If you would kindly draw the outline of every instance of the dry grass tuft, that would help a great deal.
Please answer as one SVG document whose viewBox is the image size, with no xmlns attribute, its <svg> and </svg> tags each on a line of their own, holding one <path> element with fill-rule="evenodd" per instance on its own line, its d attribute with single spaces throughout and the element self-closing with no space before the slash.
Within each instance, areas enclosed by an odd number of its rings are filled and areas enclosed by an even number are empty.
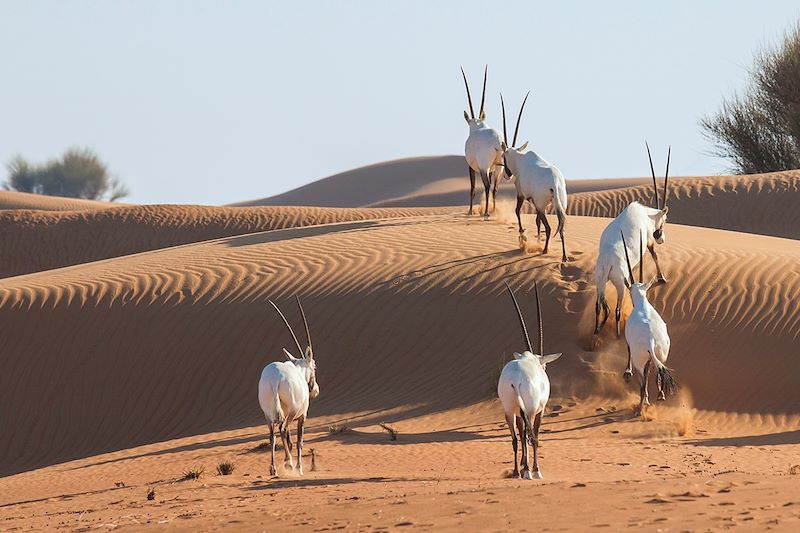
<svg viewBox="0 0 800 533">
<path fill-rule="evenodd" d="M 398 434 L 398 430 L 395 428 L 384 423 L 379 423 L 380 427 L 386 431 L 389 435 L 390 440 L 395 441 L 397 440 Z"/>
</svg>

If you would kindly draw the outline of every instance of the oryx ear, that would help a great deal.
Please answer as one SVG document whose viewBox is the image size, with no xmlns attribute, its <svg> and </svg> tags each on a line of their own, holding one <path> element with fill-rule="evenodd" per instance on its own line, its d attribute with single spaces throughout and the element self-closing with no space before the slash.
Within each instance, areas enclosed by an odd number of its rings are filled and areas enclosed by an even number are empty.
<svg viewBox="0 0 800 533">
<path fill-rule="evenodd" d="M 467 123 L 471 122 L 470 121 L 470 117 L 467 111 L 464 111 L 464 118 Z"/>
<path fill-rule="evenodd" d="M 479 116 L 479 120 L 484 121 L 485 121 L 486 116 L 485 111 L 482 111 Z"/>
<path fill-rule="evenodd" d="M 283 351 L 288 360 L 293 362 L 297 360 L 297 358 L 292 355 L 287 349 L 283 348 Z"/>
<path fill-rule="evenodd" d="M 313 360 L 313 352 L 311 346 L 307 346 L 307 347 L 305 351 L 304 358 L 309 361 Z"/>
<path fill-rule="evenodd" d="M 526 141 L 523 145 L 518 148 L 517 147 L 517 151 L 523 151 L 527 148 L 529 141 Z"/>
<path fill-rule="evenodd" d="M 519 359 L 522 358 L 522 354 L 518 353 L 519 352 L 514 352 L 513 355 L 515 359 Z"/>
<path fill-rule="evenodd" d="M 555 354 L 551 354 L 540 356 L 539 357 L 540 362 L 544 365 L 545 365 L 554 361 L 561 357 L 562 353 L 553 353 Z"/>
<path fill-rule="evenodd" d="M 664 206 L 662 210 L 661 211 L 663 215 L 661 216 L 666 216 L 668 212 L 669 208 L 669 206 Z"/>
</svg>

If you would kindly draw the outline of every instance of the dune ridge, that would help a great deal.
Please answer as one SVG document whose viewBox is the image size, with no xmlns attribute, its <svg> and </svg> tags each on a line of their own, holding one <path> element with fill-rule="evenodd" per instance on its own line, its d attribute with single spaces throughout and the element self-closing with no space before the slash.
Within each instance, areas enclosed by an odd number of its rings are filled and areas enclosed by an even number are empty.
<svg viewBox="0 0 800 533">
<path fill-rule="evenodd" d="M 0 210 L 31 209 L 49 211 L 64 211 L 87 210 L 103 209 L 124 204 L 101 201 L 62 197 L 51 196 L 21 192 L 0 190 Z"/>
<path fill-rule="evenodd" d="M 687 225 L 707 227 L 797 239 L 800 233 L 800 171 L 789 171 L 752 175 L 671 178 L 669 182 L 669 221 Z M 632 201 L 639 201 L 649 206 L 654 206 L 654 195 L 651 183 L 632 187 L 586 193 L 569 194 L 568 214 L 586 216 L 615 217 Z M 659 187 L 663 187 L 663 181 L 659 181 Z"/>
<path fill-rule="evenodd" d="M 0 263 L 0 277 L 15 276 L 157 249 L 229 236 L 285 228 L 338 222 L 419 215 L 433 211 L 412 208 L 368 209 L 269 207 L 243 208 L 179 205 L 143 205 L 139 206 L 123 206 L 99 210 L 60 212 L 22 211 L 0 211 L 0 249 L 4 250 L 3 259 Z"/>
</svg>

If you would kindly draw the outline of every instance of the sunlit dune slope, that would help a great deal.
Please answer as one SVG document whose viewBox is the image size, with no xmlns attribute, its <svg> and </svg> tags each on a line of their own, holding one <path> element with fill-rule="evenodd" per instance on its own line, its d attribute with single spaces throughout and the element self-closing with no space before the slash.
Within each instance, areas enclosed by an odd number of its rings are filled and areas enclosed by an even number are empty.
<svg viewBox="0 0 800 533">
<path fill-rule="evenodd" d="M 534 323 L 531 282 L 538 279 L 543 297 L 546 351 L 566 354 L 549 369 L 555 395 L 623 395 L 620 375 L 624 365 L 624 344 L 609 338 L 600 352 L 586 352 L 595 301 L 590 277 L 597 239 L 607 220 L 572 216 L 567 239 L 571 262 L 561 267 L 555 255 L 521 254 L 513 225 L 450 214 L 336 223 L 238 236 L 0 280 L 0 421 L 1 474 L 173 437 L 260 424 L 255 385 L 261 368 L 293 344 L 266 299 L 275 299 L 296 324 L 299 317 L 290 297 L 302 294 L 312 331 L 322 393 L 314 405 L 314 415 L 405 408 L 409 416 L 456 408 L 493 397 L 500 366 L 523 347 L 518 324 L 502 282 L 507 279 L 517 290 L 530 325 Z M 652 300 L 668 322 L 672 337 L 671 368 L 699 408 L 749 413 L 799 413 L 800 399 L 788 392 L 800 388 L 796 345 L 800 327 L 800 243 L 785 239 L 671 225 L 669 243 L 660 254 L 670 284 L 652 291 Z"/>
</svg>

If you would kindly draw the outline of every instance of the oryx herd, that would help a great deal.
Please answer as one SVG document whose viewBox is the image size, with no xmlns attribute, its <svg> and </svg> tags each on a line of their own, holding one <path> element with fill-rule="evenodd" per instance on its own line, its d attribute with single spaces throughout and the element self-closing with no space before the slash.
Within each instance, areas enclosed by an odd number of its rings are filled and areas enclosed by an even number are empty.
<svg viewBox="0 0 800 533">
<path fill-rule="evenodd" d="M 593 348 L 608 318 L 609 309 L 605 296 L 606 283 L 610 280 L 617 291 L 615 318 L 616 336 L 620 337 L 621 305 L 627 288 L 633 307 L 624 328 L 629 361 L 622 377 L 629 383 L 635 368 L 640 380 L 640 398 L 637 415 L 649 404 L 647 387 L 651 369 L 655 372 L 659 401 L 677 392 L 677 385 L 666 366 L 670 345 L 666 323 L 648 300 L 647 292 L 653 285 L 667 283 L 658 263 L 655 245 L 664 243 L 668 206 L 668 178 L 671 149 L 668 153 L 663 189 L 660 195 L 649 147 L 646 145 L 655 193 L 655 208 L 633 201 L 609 224 L 600 237 L 595 273 L 597 291 Z M 514 181 L 517 195 L 516 212 L 519 229 L 519 245 L 525 251 L 527 240 L 520 213 L 525 201 L 531 202 L 536 214 L 537 240 L 543 224 L 546 236 L 542 254 L 547 254 L 552 229 L 545 214 L 551 206 L 558 219 L 557 231 L 562 243 L 562 262 L 568 261 L 564 237 L 567 203 L 566 182 L 560 171 L 527 147 L 528 141 L 517 147 L 518 133 L 527 95 L 521 104 L 511 143 L 508 142 L 504 101 L 501 94 L 503 137 L 486 122 L 485 103 L 488 67 L 484 71 L 480 109 L 476 118 L 466 74 L 462 68 L 469 109 L 463 113 L 470 130 L 464 149 L 470 177 L 470 216 L 474 211 L 475 174 L 480 174 L 484 189 L 483 217 L 488 220 L 490 195 L 493 211 L 499 178 Z M 497 389 L 511 435 L 514 454 L 513 476 L 531 479 L 542 477 L 538 462 L 538 433 L 551 389 L 545 366 L 560 357 L 561 353 L 544 355 L 543 328 L 538 286 L 533 282 L 538 319 L 538 345 L 536 350 L 531 343 L 522 313 L 511 287 L 505 283 L 521 325 L 525 349 L 503 367 Z M 259 402 L 269 427 L 271 452 L 270 474 L 275 476 L 275 431 L 276 425 L 284 447 L 285 469 L 294 470 L 290 424 L 297 420 L 297 473 L 303 474 L 302 456 L 303 430 L 310 400 L 319 394 L 313 350 L 307 321 L 299 297 L 297 303 L 304 325 L 308 344 L 304 350 L 285 316 L 274 302 L 270 301 L 288 329 L 297 347 L 299 358 L 284 349 L 287 361 L 270 363 L 262 371 L 258 389 Z M 656 264 L 657 276 L 646 283 L 643 278 L 643 263 L 645 246 Z M 518 463 L 518 445 L 522 442 L 522 462 Z M 638 265 L 639 279 L 637 283 L 633 268 Z M 532 465 L 529 457 L 529 443 L 533 448 Z M 638 250 L 632 261 L 629 250 Z"/>
</svg>

